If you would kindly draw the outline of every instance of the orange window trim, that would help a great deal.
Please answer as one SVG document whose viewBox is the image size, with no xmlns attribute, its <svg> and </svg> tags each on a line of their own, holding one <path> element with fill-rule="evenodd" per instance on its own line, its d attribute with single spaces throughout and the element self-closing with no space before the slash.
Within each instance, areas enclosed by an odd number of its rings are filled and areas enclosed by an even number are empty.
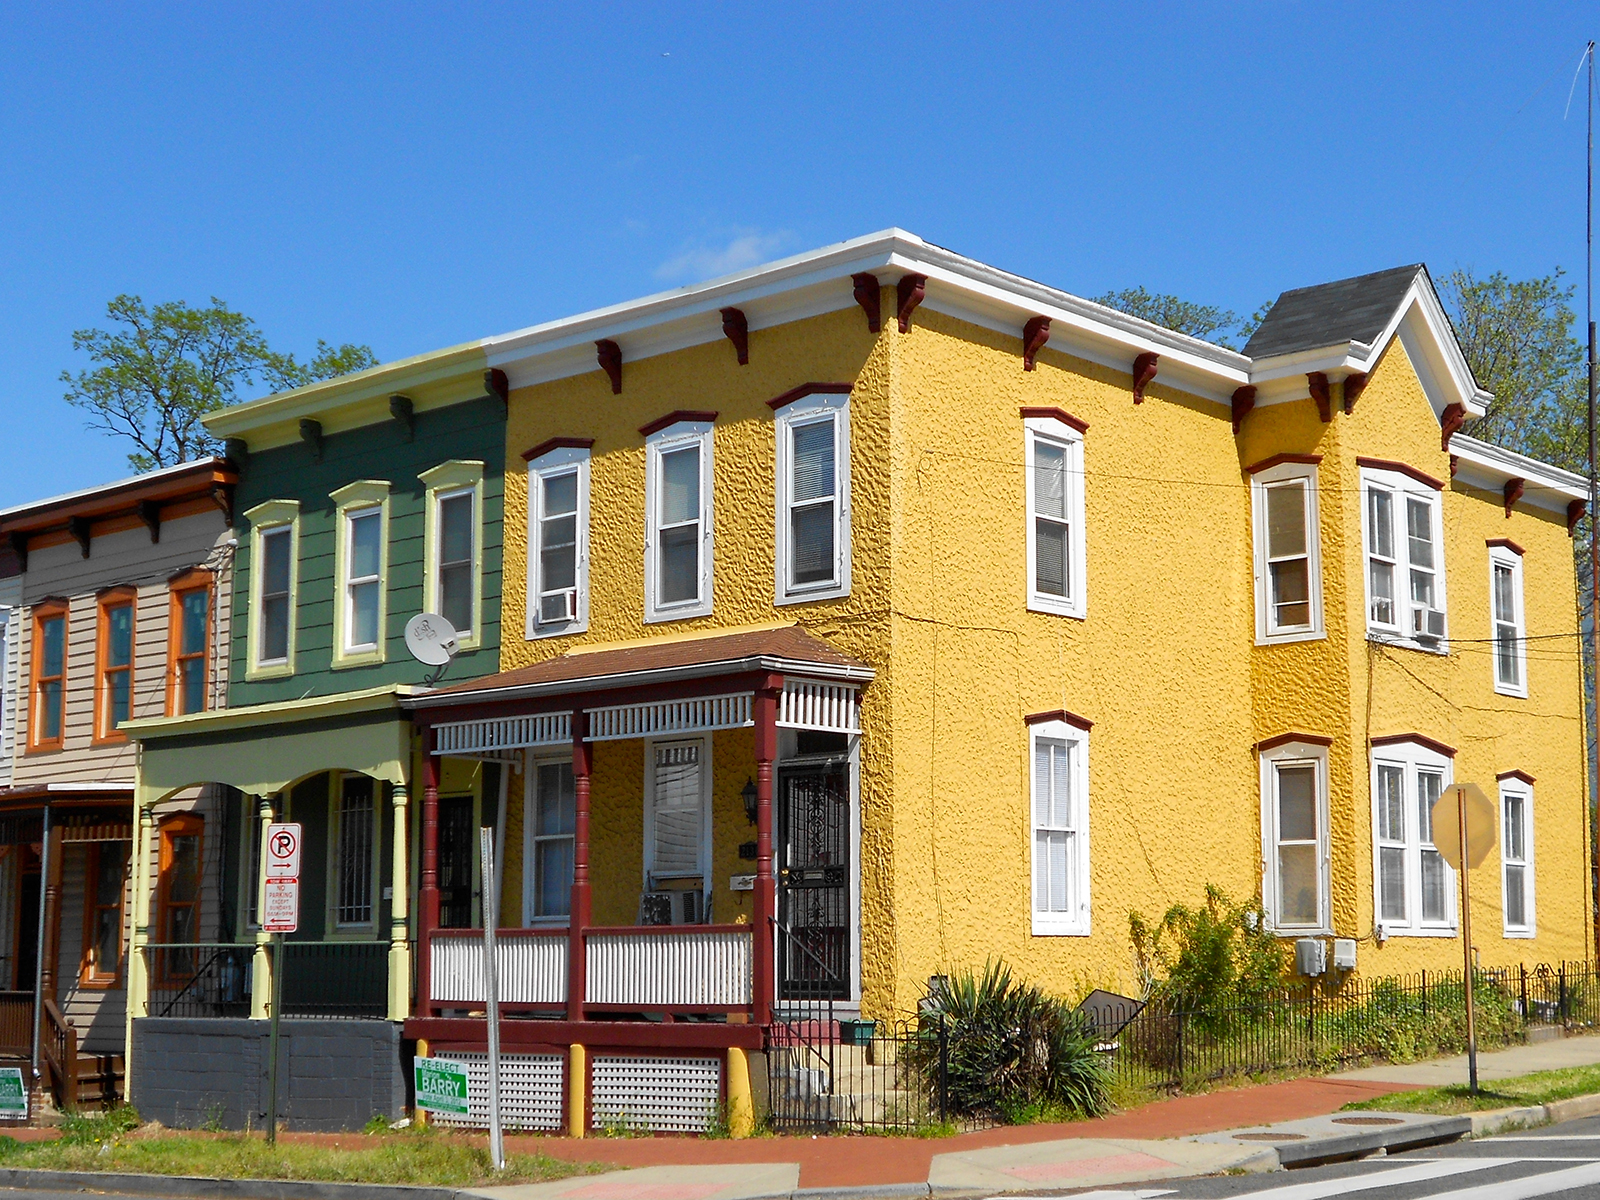
<svg viewBox="0 0 1600 1200">
<path fill-rule="evenodd" d="M 159 826 L 159 866 L 158 919 L 155 942 L 168 943 L 170 939 L 170 915 L 177 908 L 191 908 L 193 912 L 193 928 L 198 939 L 201 911 L 201 886 L 204 876 L 204 819 L 194 813 L 182 813 L 166 818 Z M 185 836 L 193 836 L 201 839 L 196 857 L 196 874 L 193 902 L 174 902 L 171 898 L 173 875 L 174 839 Z M 188 982 L 187 977 L 170 969 L 173 956 L 170 952 L 163 952 L 158 956 L 162 968 L 155 973 L 166 982 Z"/>
<path fill-rule="evenodd" d="M 68 605 L 65 600 L 49 600 L 33 607 L 32 651 L 30 660 L 28 744 L 29 751 L 50 751 L 63 749 L 66 728 L 66 681 L 68 638 L 70 631 Z M 45 676 L 40 674 L 43 661 L 43 631 L 46 623 L 56 618 L 62 620 L 62 640 L 63 650 L 62 673 L 58 676 Z M 59 681 L 61 693 L 61 718 L 57 737 L 51 738 L 42 737 L 42 683 Z"/>
<path fill-rule="evenodd" d="M 206 682 L 200 712 L 210 708 L 210 688 L 209 667 L 212 644 L 211 616 L 213 605 L 211 591 L 213 580 L 211 571 L 196 567 L 169 580 L 168 646 L 166 680 L 165 716 L 186 715 L 181 712 L 182 667 L 185 661 L 198 657 L 206 667 Z M 196 591 L 204 591 L 206 598 L 205 640 L 201 650 L 191 654 L 182 653 L 183 607 L 185 598 Z"/>
<path fill-rule="evenodd" d="M 115 905 L 100 904 L 97 890 L 101 855 L 107 846 L 119 844 L 97 842 L 88 844 L 85 859 L 84 888 L 84 927 L 79 981 L 81 986 L 93 988 L 117 988 L 121 986 L 121 963 L 124 949 L 124 896 L 126 880 L 118 887 Z M 105 971 L 94 959 L 97 920 L 100 910 L 114 907 L 117 915 L 118 945 L 117 958 L 110 971 Z"/>
<path fill-rule="evenodd" d="M 110 727 L 111 713 L 110 687 L 112 674 L 126 670 L 129 682 L 129 717 L 134 716 L 134 692 L 137 639 L 137 593 L 134 587 L 114 587 L 101 592 L 97 597 L 97 617 L 94 707 L 94 732 L 92 740 L 93 745 L 126 743 L 126 733 Z M 112 668 L 108 667 L 109 651 L 109 612 L 123 606 L 130 607 L 130 662 L 124 667 Z"/>
</svg>

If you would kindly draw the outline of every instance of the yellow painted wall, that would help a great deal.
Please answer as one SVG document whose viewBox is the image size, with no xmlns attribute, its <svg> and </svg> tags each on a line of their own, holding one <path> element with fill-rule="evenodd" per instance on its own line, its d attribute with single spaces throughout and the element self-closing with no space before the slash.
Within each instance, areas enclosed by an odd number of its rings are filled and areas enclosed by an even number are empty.
<svg viewBox="0 0 1600 1200">
<path fill-rule="evenodd" d="M 1582 957 L 1585 902 L 1577 657 L 1530 655 L 1531 700 L 1495 696 L 1487 655 L 1464 640 L 1488 635 L 1486 537 L 1511 536 L 1527 548 L 1525 589 L 1531 634 L 1572 632 L 1572 565 L 1563 523 L 1454 486 L 1444 498 L 1451 655 L 1369 647 L 1365 634 L 1357 455 L 1397 459 L 1448 479 L 1437 421 L 1398 342 L 1376 369 L 1354 413 L 1323 423 L 1309 398 L 1257 408 L 1235 439 L 1226 408 L 1155 384 L 1135 407 L 1128 374 L 1044 349 L 1035 372 L 1022 371 L 1019 341 L 922 308 L 909 334 L 869 335 L 856 308 L 753 333 L 748 367 L 721 341 L 626 365 L 619 397 L 599 371 L 513 391 L 508 436 L 503 669 L 582 646 L 794 620 L 878 670 L 864 697 L 860 782 L 863 1006 L 877 1016 L 913 1009 L 929 974 L 1002 956 L 1023 975 L 1059 991 L 1133 986 L 1128 911 L 1154 918 L 1215 882 L 1242 899 L 1258 891 L 1262 864 L 1257 740 L 1295 729 L 1329 736 L 1335 931 L 1360 938 L 1363 974 L 1448 966 L 1459 941 L 1408 938 L 1375 947 L 1367 733 L 1418 731 L 1459 747 L 1456 778 L 1484 780 L 1514 766 L 1535 774 L 1538 939 L 1500 938 L 1498 866 L 1484 868 L 1474 915 L 1484 962 Z M 780 608 L 773 603 L 773 420 L 765 400 L 807 381 L 857 381 L 851 402 L 852 592 L 848 598 Z M 674 409 L 715 409 L 715 607 L 712 616 L 653 626 L 643 624 L 644 439 L 638 427 Z M 1090 719 L 1092 933 L 1086 937 L 1032 937 L 1029 910 L 1026 714 L 1064 708 Z M 1280 452 L 1319 453 L 1326 640 L 1256 648 L 1248 464 Z M 573 637 L 524 641 L 527 497 L 522 450 L 553 436 L 591 436 L 590 631 Z M 1022 406 L 1060 406 L 1086 422 L 1087 620 L 1026 612 Z M 632 922 L 640 883 L 643 759 L 638 742 L 596 747 L 594 865 L 596 922 Z M 748 835 L 737 793 L 751 769 L 747 732 L 715 739 L 717 919 L 729 920 L 727 876 L 752 869 L 731 855 Z"/>
</svg>

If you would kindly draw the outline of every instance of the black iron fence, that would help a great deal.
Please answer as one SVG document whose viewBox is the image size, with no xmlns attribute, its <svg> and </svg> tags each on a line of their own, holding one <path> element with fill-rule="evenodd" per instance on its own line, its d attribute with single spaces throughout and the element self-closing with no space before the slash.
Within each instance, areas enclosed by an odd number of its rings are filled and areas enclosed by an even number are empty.
<svg viewBox="0 0 1600 1200">
<path fill-rule="evenodd" d="M 388 1016 L 388 942 L 304 942 L 286 941 L 283 945 L 283 1016 L 358 1019 Z M 149 982 L 148 1015 L 158 1017 L 249 1017 L 252 1006 L 254 944 L 153 944 L 145 947 Z"/>
<path fill-rule="evenodd" d="M 1326 1071 L 1373 1061 L 1405 1061 L 1461 1052 L 1465 1047 L 1465 992 L 1460 970 L 1330 984 L 1303 982 L 1257 1002 L 1203 1007 L 1172 1001 L 1106 1003 L 1103 992 L 1083 1018 L 1096 1026 L 1107 1066 L 1123 1088 L 1174 1092 L 1228 1079 Z M 828 995 L 807 995 L 792 985 L 778 1000 L 767 1052 L 771 1121 L 783 1130 L 909 1129 L 943 1122 L 970 1128 L 992 1123 L 994 1118 L 956 1112 L 950 1096 L 949 1052 L 952 1030 L 936 1015 L 892 1023 L 855 1020 Z M 1600 1027 L 1600 982 L 1596 965 L 1580 962 L 1479 970 L 1474 976 L 1476 1032 L 1481 1049 L 1519 1043 L 1539 1028 L 1582 1029 Z"/>
</svg>

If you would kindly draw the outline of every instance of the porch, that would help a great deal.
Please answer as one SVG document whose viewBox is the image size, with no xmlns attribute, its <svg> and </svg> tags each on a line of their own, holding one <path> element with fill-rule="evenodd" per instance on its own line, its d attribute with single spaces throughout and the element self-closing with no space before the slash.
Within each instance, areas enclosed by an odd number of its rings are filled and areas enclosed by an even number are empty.
<svg viewBox="0 0 1600 1200">
<path fill-rule="evenodd" d="M 468 756 L 502 763 L 510 784 L 496 843 L 504 877 L 492 884 L 502 903 L 496 948 L 504 1049 L 531 1128 L 563 1126 L 576 1135 L 627 1116 L 654 1129 L 702 1128 L 707 1112 L 681 1112 L 683 1094 L 734 1109 L 750 1100 L 749 1059 L 788 997 L 828 993 L 847 1005 L 856 994 L 854 762 L 860 731 L 860 690 L 873 671 L 799 629 L 787 628 L 582 653 L 410 699 L 424 742 L 416 1009 L 404 1032 L 423 1051 L 479 1060 L 486 1047 L 483 931 L 440 928 L 440 876 L 461 872 L 442 836 L 435 795 L 442 762 Z"/>
</svg>

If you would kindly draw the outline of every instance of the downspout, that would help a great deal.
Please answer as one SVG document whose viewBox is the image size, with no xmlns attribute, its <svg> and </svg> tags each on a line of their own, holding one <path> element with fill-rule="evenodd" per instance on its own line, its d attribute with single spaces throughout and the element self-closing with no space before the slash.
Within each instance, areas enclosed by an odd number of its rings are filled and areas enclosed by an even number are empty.
<svg viewBox="0 0 1600 1200">
<path fill-rule="evenodd" d="M 44 1015 L 42 1006 L 44 955 L 45 951 L 46 897 L 50 868 L 50 842 L 51 810 L 50 803 L 46 800 L 42 815 L 41 861 L 35 961 L 34 1000 L 34 1017 L 32 1032 L 31 1058 L 32 1080 L 35 1087 L 40 1081 L 41 1028 Z"/>
</svg>

